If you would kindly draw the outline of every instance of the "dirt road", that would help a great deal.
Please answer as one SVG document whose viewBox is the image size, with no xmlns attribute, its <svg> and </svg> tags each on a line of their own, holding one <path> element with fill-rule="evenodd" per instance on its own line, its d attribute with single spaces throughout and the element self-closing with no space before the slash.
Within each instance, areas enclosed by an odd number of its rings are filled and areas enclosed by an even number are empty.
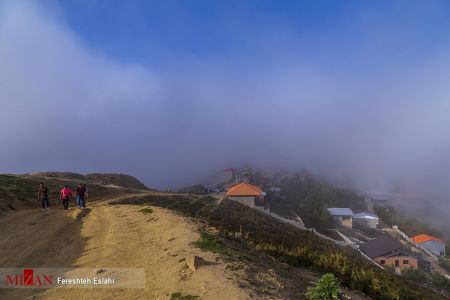
<svg viewBox="0 0 450 300">
<path fill-rule="evenodd" d="M 145 289 L 125 289 L 109 288 L 105 289 L 59 288 L 46 290 L 40 289 L 0 289 L 0 299 L 21 299 L 29 297 L 35 299 L 169 299 L 173 293 L 199 296 L 203 299 L 249 299 L 249 294 L 238 286 L 232 274 L 226 269 L 226 265 L 219 260 L 214 264 L 203 266 L 195 272 L 186 267 L 185 259 L 193 255 L 201 256 L 207 261 L 216 262 L 216 255 L 196 249 L 190 244 L 199 238 L 198 227 L 194 222 L 161 208 L 152 207 L 153 212 L 145 214 L 140 210 L 143 206 L 121 205 L 108 206 L 108 200 L 94 203 L 89 209 L 83 211 L 73 208 L 67 212 L 59 208 L 53 208 L 48 213 L 37 210 L 24 210 L 0 219 L 0 267 L 115 268 L 145 268 Z"/>
</svg>

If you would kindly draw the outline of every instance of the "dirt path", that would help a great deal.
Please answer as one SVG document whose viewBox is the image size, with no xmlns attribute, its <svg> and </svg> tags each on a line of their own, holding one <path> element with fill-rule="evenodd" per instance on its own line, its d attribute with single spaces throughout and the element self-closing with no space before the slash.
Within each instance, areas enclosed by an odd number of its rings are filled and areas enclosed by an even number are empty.
<svg viewBox="0 0 450 300">
<path fill-rule="evenodd" d="M 0 290 L 0 299 L 20 299 L 35 296 L 39 299 L 169 299 L 172 294 L 177 292 L 199 296 L 203 299 L 249 299 L 249 294 L 238 286 L 232 274 L 226 269 L 226 265 L 219 260 L 214 264 L 200 267 L 196 272 L 186 268 L 185 258 L 196 254 L 208 261 L 215 262 L 216 256 L 193 247 L 191 243 L 199 239 L 198 226 L 193 222 L 164 209 L 152 207 L 153 212 L 146 214 L 140 212 L 141 206 L 123 205 L 110 206 L 105 201 L 94 204 L 90 210 L 81 211 L 74 209 L 66 212 L 59 208 L 55 208 L 48 212 L 33 210 L 20 211 L 10 216 L 0 219 L 0 267 L 61 267 L 94 268 L 145 268 L 146 285 L 144 289 L 103 289 L 61 288 L 46 290 L 17 289 L 13 290 Z"/>
</svg>

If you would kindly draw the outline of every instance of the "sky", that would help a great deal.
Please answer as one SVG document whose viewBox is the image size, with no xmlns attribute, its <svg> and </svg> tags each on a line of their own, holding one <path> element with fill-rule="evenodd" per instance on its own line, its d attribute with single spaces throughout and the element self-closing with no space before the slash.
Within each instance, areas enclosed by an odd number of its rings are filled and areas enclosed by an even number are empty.
<svg viewBox="0 0 450 300">
<path fill-rule="evenodd" d="M 307 168 L 318 175 L 349 183 L 365 190 L 387 190 L 397 186 L 424 199 L 437 199 L 433 203 L 449 208 L 450 147 L 450 2 L 437 0 L 423 1 L 180 1 L 14 1 L 2 0 L 0 6 L 0 172 L 19 173 L 40 171 L 119 172 L 135 175 L 150 187 L 173 188 L 205 181 L 213 173 L 224 168 L 245 166 L 292 169 Z"/>
</svg>

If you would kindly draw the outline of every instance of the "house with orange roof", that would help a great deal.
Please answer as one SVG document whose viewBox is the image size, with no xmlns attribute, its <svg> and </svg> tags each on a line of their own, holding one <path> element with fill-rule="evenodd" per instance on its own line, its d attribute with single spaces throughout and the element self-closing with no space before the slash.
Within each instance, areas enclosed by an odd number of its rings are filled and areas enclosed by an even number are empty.
<svg viewBox="0 0 450 300">
<path fill-rule="evenodd" d="M 412 237 L 412 240 L 418 248 L 422 248 L 427 250 L 432 253 L 438 256 L 445 256 L 445 242 L 442 240 L 436 237 L 426 234 L 421 234 L 416 236 Z"/>
<path fill-rule="evenodd" d="M 227 197 L 232 200 L 237 201 L 243 204 L 251 207 L 255 207 L 255 199 L 262 199 L 265 193 L 257 186 L 244 182 L 242 182 L 233 186 L 229 188 L 226 194 Z"/>
</svg>

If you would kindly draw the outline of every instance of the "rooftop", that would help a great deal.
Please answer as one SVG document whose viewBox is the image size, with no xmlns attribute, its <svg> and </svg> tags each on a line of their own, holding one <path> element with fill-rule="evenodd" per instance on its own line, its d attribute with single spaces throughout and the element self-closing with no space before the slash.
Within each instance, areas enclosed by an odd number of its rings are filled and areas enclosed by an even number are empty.
<svg viewBox="0 0 450 300">
<path fill-rule="evenodd" d="M 445 244 L 446 243 L 442 240 L 436 237 L 426 234 L 422 234 L 415 236 L 411 239 L 417 244 L 424 243 L 424 242 L 431 241 L 435 241 L 439 243 Z"/>
<path fill-rule="evenodd" d="M 225 194 L 228 196 L 261 196 L 263 195 L 263 191 L 257 186 L 247 183 L 243 182 L 233 186 L 229 188 L 228 192 Z"/>
<path fill-rule="evenodd" d="M 362 219 L 379 219 L 379 218 L 376 214 L 368 212 L 358 212 L 360 213 L 355 213 L 353 216 L 353 218 Z"/>
<path fill-rule="evenodd" d="M 327 209 L 329 213 L 330 214 L 334 216 L 353 216 L 353 211 L 351 209 L 347 208 L 329 208 Z"/>
<path fill-rule="evenodd" d="M 403 250 L 403 246 L 400 241 L 394 238 L 389 235 L 385 234 L 375 239 L 369 241 L 361 245 L 360 248 L 365 254 L 371 258 L 382 256 L 398 250 Z"/>
</svg>

